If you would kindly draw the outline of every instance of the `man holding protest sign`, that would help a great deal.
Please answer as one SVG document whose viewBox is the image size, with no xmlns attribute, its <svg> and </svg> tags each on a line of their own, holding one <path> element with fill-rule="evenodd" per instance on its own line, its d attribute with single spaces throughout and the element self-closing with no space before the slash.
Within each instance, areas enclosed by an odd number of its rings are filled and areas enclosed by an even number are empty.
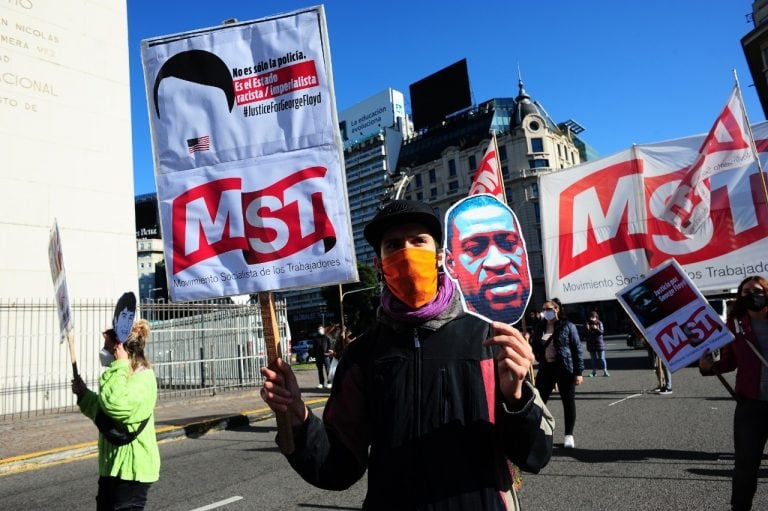
<svg viewBox="0 0 768 511">
<path fill-rule="evenodd" d="M 727 322 L 728 327 L 735 337 L 734 341 L 722 348 L 720 360 L 715 362 L 709 354 L 699 360 L 700 372 L 706 376 L 737 370 L 735 392 L 737 396 L 734 424 L 735 463 L 732 482 L 731 507 L 734 511 L 749 510 L 756 490 L 758 472 L 768 436 L 768 349 L 768 280 L 760 276 L 750 276 L 743 280 L 738 287 L 738 296 L 734 309 Z"/>
<path fill-rule="evenodd" d="M 438 248 L 443 236 L 440 222 L 428 205 L 415 201 L 395 200 L 377 214 L 363 232 L 377 254 L 374 262 L 385 284 L 375 325 L 347 348 L 337 370 L 331 395 L 321 421 L 305 406 L 295 377 L 289 366 L 279 359 L 273 367 L 261 369 L 266 379 L 261 395 L 273 410 L 291 414 L 296 449 L 287 459 L 303 478 L 317 487 L 338 490 L 348 488 L 369 469 L 368 492 L 363 509 L 519 509 L 513 477 L 507 465 L 510 461 L 529 471 L 538 472 L 551 457 L 553 419 L 526 378 L 534 356 L 521 332 L 501 321 L 490 324 L 464 312 L 455 284 L 440 269 L 443 258 Z"/>
</svg>

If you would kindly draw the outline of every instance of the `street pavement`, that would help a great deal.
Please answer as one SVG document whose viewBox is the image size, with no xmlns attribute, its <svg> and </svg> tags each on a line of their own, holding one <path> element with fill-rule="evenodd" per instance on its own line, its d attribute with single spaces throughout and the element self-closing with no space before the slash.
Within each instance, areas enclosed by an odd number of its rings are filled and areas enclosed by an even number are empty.
<svg viewBox="0 0 768 511">
<path fill-rule="evenodd" d="M 538 474 L 525 474 L 520 498 L 524 509 L 570 510 L 728 510 L 733 453 L 732 425 L 734 402 L 716 378 L 702 378 L 695 367 L 684 368 L 673 374 L 673 395 L 658 395 L 652 391 L 657 382 L 644 350 L 629 349 L 620 337 L 608 340 L 608 361 L 611 377 L 587 377 L 577 391 L 576 449 L 563 449 L 562 405 L 556 392 L 548 404 L 557 422 L 552 461 Z M 293 472 L 274 446 L 275 421 L 255 390 L 175 403 L 161 403 L 157 410 L 159 439 L 194 438 L 183 442 L 162 441 L 163 472 L 151 495 L 151 509 L 183 510 L 196 509 L 197 503 L 226 502 L 229 497 L 242 499 L 225 504 L 226 509 L 359 509 L 366 487 L 365 477 L 349 491 L 330 492 L 311 487 Z M 81 415 L 77 413 L 1 425 L 0 438 L 0 489 L 5 485 L 8 497 L 0 501 L 14 505 L 38 497 L 39 503 L 28 509 L 48 509 L 64 495 L 88 494 L 77 503 L 93 498 L 93 466 L 80 463 L 55 466 L 82 457 L 78 441 L 89 442 L 95 452 L 95 427 Z M 319 414 L 329 391 L 316 389 L 316 371 L 311 369 L 296 373 L 306 398 Z M 753 510 L 768 509 L 768 465 L 764 459 Z M 189 467 L 205 467 L 207 475 L 202 479 Z M 53 453 L 39 453 L 54 446 L 60 449 Z M 733 374 L 725 377 L 733 385 Z"/>
<path fill-rule="evenodd" d="M 88 456 L 97 452 L 97 440 L 98 432 L 94 424 L 78 411 L 37 416 L 0 422 L 0 476 L 44 467 L 48 465 Z M 200 436 L 212 431 L 229 429 L 270 418 L 274 415 L 260 397 L 259 388 L 223 392 L 219 395 L 158 401 L 155 411 L 155 422 L 158 441 Z M 316 388 L 318 382 L 316 369 L 312 366 L 301 366 L 295 371 L 304 398 L 311 407 L 323 406 L 331 390 Z"/>
</svg>

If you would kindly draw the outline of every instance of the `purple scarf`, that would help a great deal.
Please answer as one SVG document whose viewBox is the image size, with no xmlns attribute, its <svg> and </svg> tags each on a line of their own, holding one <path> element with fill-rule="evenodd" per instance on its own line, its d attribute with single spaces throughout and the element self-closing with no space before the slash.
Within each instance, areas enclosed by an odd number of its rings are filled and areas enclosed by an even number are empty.
<svg viewBox="0 0 768 511">
<path fill-rule="evenodd" d="M 437 293 L 434 299 L 430 302 L 417 309 L 412 309 L 394 296 L 385 285 L 381 295 L 381 304 L 384 311 L 389 317 L 398 322 L 411 323 L 423 323 L 437 316 L 448 308 L 453 298 L 455 287 L 454 283 L 449 278 L 444 272 L 438 274 L 438 286 Z"/>
</svg>

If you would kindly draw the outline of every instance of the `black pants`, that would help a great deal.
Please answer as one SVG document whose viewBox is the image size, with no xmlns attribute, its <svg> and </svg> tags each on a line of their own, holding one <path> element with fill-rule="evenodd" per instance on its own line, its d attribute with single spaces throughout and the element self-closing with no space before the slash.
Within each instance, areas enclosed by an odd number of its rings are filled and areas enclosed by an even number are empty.
<svg viewBox="0 0 768 511">
<path fill-rule="evenodd" d="M 545 362 L 540 364 L 539 370 L 536 376 L 536 387 L 540 394 L 543 401 L 547 403 L 556 384 L 563 404 L 565 426 L 564 431 L 564 435 L 572 435 L 574 430 L 576 418 L 575 393 L 575 374 L 566 371 L 558 362 Z"/>
<path fill-rule="evenodd" d="M 750 510 L 757 485 L 758 472 L 768 436 L 768 402 L 744 398 L 738 399 L 734 416 L 734 430 L 735 464 L 732 482 L 731 506 L 734 511 Z"/>
<path fill-rule="evenodd" d="M 98 493 L 96 498 L 97 504 L 97 511 L 140 510 L 144 509 L 147 499 L 150 483 L 123 480 L 115 477 L 110 477 L 100 476 L 98 482 Z"/>
<path fill-rule="evenodd" d="M 326 376 L 330 375 L 331 357 L 327 356 L 323 356 L 321 357 L 316 357 L 316 365 L 318 373 L 319 383 L 322 385 L 326 383 Z M 328 383 L 332 383 L 329 380 Z"/>
</svg>

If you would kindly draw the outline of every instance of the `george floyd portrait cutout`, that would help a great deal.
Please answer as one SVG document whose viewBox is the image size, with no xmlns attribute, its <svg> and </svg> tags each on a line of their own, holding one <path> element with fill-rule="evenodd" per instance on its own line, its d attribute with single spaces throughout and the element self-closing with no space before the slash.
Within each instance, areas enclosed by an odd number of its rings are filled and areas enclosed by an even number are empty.
<svg viewBox="0 0 768 511">
<path fill-rule="evenodd" d="M 451 207 L 446 214 L 445 268 L 448 276 L 456 282 L 463 296 L 466 311 L 490 321 L 501 321 L 512 325 L 522 318 L 530 297 L 531 283 L 525 242 L 517 219 L 513 211 L 494 196 L 486 194 L 478 194 L 466 197 Z"/>
</svg>

